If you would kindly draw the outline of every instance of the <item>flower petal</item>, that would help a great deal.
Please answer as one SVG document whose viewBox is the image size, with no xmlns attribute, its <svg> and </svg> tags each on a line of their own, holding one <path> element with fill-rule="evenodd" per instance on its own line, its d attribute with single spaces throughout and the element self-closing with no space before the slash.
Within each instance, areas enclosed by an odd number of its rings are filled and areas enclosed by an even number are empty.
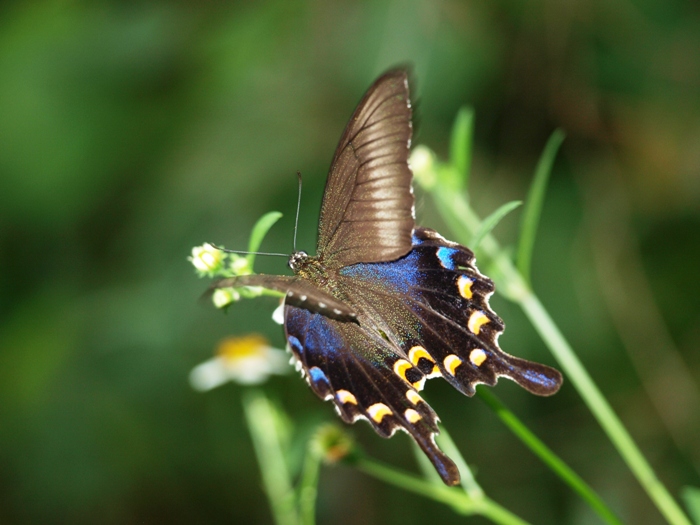
<svg viewBox="0 0 700 525">
<path fill-rule="evenodd" d="M 191 385 L 195 390 L 202 391 L 208 391 L 225 383 L 230 380 L 230 375 L 223 364 L 223 360 L 219 357 L 215 357 L 198 365 L 190 372 L 189 379 Z"/>
</svg>

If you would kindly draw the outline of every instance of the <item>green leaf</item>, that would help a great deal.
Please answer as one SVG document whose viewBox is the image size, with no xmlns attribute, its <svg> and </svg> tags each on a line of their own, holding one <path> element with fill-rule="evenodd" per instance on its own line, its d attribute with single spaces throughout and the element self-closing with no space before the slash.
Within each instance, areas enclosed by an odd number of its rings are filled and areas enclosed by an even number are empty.
<svg viewBox="0 0 700 525">
<path fill-rule="evenodd" d="M 684 501 L 689 514 L 695 524 L 700 525 L 700 488 L 689 486 L 685 486 L 681 492 L 681 496 Z"/>
<path fill-rule="evenodd" d="M 438 163 L 435 154 L 426 145 L 417 145 L 412 151 L 409 160 L 409 164 L 413 173 L 415 182 L 425 189 L 429 191 L 434 187 L 439 177 L 437 176 Z"/>
<path fill-rule="evenodd" d="M 282 213 L 275 211 L 267 213 L 260 218 L 252 229 L 248 247 L 248 252 L 257 252 L 264 238 L 272 226 L 282 217 Z M 252 270 L 255 257 L 252 253 L 246 256 L 250 267 Z"/>
<path fill-rule="evenodd" d="M 522 201 L 512 201 L 501 206 L 497 209 L 481 222 L 479 228 L 472 238 L 470 245 L 471 250 L 475 250 L 484 237 L 490 233 L 493 229 L 501 220 L 507 214 L 522 204 Z"/>
<path fill-rule="evenodd" d="M 464 191 L 468 186 L 469 175 L 472 155 L 472 145 L 474 113 L 472 108 L 464 107 L 459 110 L 452 131 L 450 145 L 450 162 L 452 169 L 445 171 L 443 179 L 441 182 L 454 191 Z"/>
<path fill-rule="evenodd" d="M 556 154 L 565 136 L 561 130 L 557 129 L 552 134 L 547 143 L 536 167 L 534 177 L 528 195 L 523 215 L 516 264 L 519 271 L 529 285 L 532 254 L 537 230 L 549 178 Z"/>
</svg>

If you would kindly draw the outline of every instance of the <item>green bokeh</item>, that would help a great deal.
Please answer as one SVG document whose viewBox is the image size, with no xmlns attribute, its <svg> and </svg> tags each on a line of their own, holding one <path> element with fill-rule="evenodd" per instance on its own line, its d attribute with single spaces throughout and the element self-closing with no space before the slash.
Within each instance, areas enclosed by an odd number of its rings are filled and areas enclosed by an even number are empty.
<svg viewBox="0 0 700 525">
<path fill-rule="evenodd" d="M 361 94 L 378 74 L 397 63 L 413 63 L 417 90 L 416 143 L 425 143 L 446 156 L 453 119 L 462 105 L 474 106 L 476 122 L 470 189 L 474 206 L 484 217 L 505 202 L 523 199 L 546 138 L 558 126 L 567 133 L 546 199 L 533 259 L 533 285 L 673 495 L 685 485 L 700 486 L 700 414 L 696 396 L 700 363 L 700 13 L 692 2 L 654 0 L 601 2 L 425 1 L 381 2 L 69 2 L 11 2 L 0 5 L 0 523 L 272 523 L 241 407 L 241 387 L 229 385 L 203 395 L 190 390 L 188 370 L 209 357 L 220 338 L 257 330 L 282 347 L 282 331 L 269 320 L 276 301 L 268 297 L 235 305 L 225 315 L 197 301 L 207 283 L 197 279 L 186 257 L 192 247 L 208 240 L 243 249 L 256 218 L 275 208 L 286 214 L 264 241 L 263 250 L 290 251 L 298 169 L 305 180 L 298 247 L 313 252 L 321 193 L 336 141 Z M 468 399 L 436 380 L 425 391 L 489 496 L 532 523 L 592 523 L 592 512 L 521 445 L 477 399 Z M 661 523 L 658 514 L 570 387 L 551 399 L 534 398 L 510 384 L 501 384 L 496 392 L 630 524 Z M 319 524 L 463 523 L 445 507 L 375 482 L 345 467 L 322 471 L 318 511 Z M 271 379 L 265 389 L 292 416 L 297 436 L 307 435 L 318 422 L 336 418 L 331 407 L 319 401 L 296 375 Z M 496 295 L 491 303 L 509 327 L 500 340 L 508 352 L 552 364 L 552 358 L 518 309 Z M 415 470 L 408 437 L 381 440 L 362 422 L 351 430 L 374 458 Z M 418 222 L 444 231 L 430 200 L 417 195 Z M 494 230 L 504 244 L 516 244 L 518 210 Z M 257 258 L 258 271 L 288 272 L 284 260 Z M 696 386 L 676 379 L 680 369 Z"/>
</svg>

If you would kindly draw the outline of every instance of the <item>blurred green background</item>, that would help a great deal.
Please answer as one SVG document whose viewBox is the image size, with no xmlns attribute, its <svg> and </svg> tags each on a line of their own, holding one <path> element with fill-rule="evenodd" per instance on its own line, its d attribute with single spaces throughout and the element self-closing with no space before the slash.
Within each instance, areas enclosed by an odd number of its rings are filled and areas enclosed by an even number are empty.
<svg viewBox="0 0 700 525">
<path fill-rule="evenodd" d="M 228 385 L 206 394 L 194 393 L 186 382 L 189 369 L 209 357 L 220 338 L 258 330 L 281 348 L 283 331 L 269 320 L 276 301 L 264 298 L 234 305 L 226 315 L 197 301 L 207 282 L 197 279 L 186 258 L 192 247 L 208 240 L 243 249 L 256 218 L 273 208 L 286 214 L 262 245 L 269 251 L 291 251 L 297 169 L 305 176 L 298 247 L 313 252 L 319 207 L 327 168 L 338 138 L 357 101 L 376 76 L 396 63 L 414 63 L 417 106 L 416 139 L 445 155 L 452 121 L 459 107 L 472 104 L 477 114 L 471 200 L 483 217 L 505 201 L 524 198 L 539 153 L 553 129 L 560 126 L 568 134 L 553 173 L 535 251 L 533 283 L 538 293 L 669 489 L 677 496 L 684 485 L 700 485 L 700 143 L 700 10 L 696 2 L 678 0 L 338 2 L 280 0 L 267 2 L 4 2 L 0 7 L 0 523 L 272 523 L 240 403 L 243 386 Z M 479 399 L 468 399 L 436 380 L 425 391 L 489 496 L 533 523 L 597 523 L 590 510 L 507 431 Z M 663 521 L 568 383 L 551 399 L 535 398 L 505 380 L 495 391 L 629 523 L 650 524 Z M 319 524 L 464 523 L 448 509 L 339 466 L 322 471 L 318 509 Z M 332 407 L 319 401 L 296 374 L 271 379 L 265 390 L 291 417 L 300 443 L 317 422 L 336 419 Z M 496 295 L 491 303 L 509 327 L 500 340 L 509 353 L 555 364 L 521 311 Z M 364 422 L 349 429 L 372 456 L 409 470 L 417 468 L 406 435 L 383 441 Z M 429 199 L 418 193 L 418 222 L 448 234 Z M 494 231 L 505 245 L 517 240 L 517 212 Z M 283 259 L 257 259 L 258 271 L 288 273 Z"/>
</svg>

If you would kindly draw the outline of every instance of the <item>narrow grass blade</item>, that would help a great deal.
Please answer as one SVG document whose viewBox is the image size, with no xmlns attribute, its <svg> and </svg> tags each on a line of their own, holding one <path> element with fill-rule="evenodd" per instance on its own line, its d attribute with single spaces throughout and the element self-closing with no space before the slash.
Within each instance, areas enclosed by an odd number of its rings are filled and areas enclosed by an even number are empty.
<svg viewBox="0 0 700 525">
<path fill-rule="evenodd" d="M 264 214 L 258 221 L 257 221 L 251 232 L 248 248 L 248 252 L 257 252 L 264 238 L 272 226 L 282 217 L 282 213 L 275 211 Z M 255 258 L 255 254 L 249 254 L 246 256 L 250 268 L 253 268 Z"/>
<path fill-rule="evenodd" d="M 522 204 L 522 201 L 511 201 L 499 207 L 486 218 L 481 223 L 477 231 L 473 236 L 469 246 L 473 250 L 475 250 L 484 237 L 490 233 L 493 229 L 503 218 L 503 217 Z"/>
<path fill-rule="evenodd" d="M 318 432 L 311 439 L 308 444 L 302 472 L 301 482 L 299 489 L 299 503 L 300 525 L 315 525 L 315 510 L 318 491 L 318 484 L 322 458 L 320 450 Z"/>
<path fill-rule="evenodd" d="M 298 518 L 295 506 L 295 498 L 291 478 L 284 455 L 282 444 L 284 437 L 279 435 L 280 426 L 275 410 L 263 393 L 257 390 L 251 390 L 243 398 L 244 410 L 248 427 L 250 432 L 259 466 L 261 470 L 262 478 L 276 525 L 298 525 Z"/>
<path fill-rule="evenodd" d="M 413 475 L 402 472 L 396 469 L 362 456 L 356 459 L 354 464 L 358 469 L 375 478 L 423 497 L 449 505 L 455 512 L 465 515 L 481 515 L 500 525 L 528 525 L 525 521 L 486 497 L 478 500 L 473 499 L 461 489 L 433 483 L 421 479 Z"/>
<path fill-rule="evenodd" d="M 503 279 L 499 285 L 517 291 L 511 294 L 515 302 L 519 304 L 562 367 L 568 379 L 578 392 L 630 469 L 656 506 L 671 525 L 690 525 L 690 522 L 666 488 L 660 481 L 626 429 L 596 385 L 572 348 L 537 297 L 527 285 L 519 272 L 508 258 L 499 256 L 504 252 L 491 234 L 483 238 L 482 251 L 498 265 Z M 430 189 L 438 204 L 438 208 L 448 225 L 453 228 L 459 242 L 465 243 L 470 238 L 470 234 L 478 229 L 480 221 L 463 196 L 437 186 Z"/>
<path fill-rule="evenodd" d="M 546 464 L 566 483 L 587 502 L 594 511 L 607 523 L 615 525 L 622 525 L 622 523 L 595 491 L 552 451 L 514 415 L 493 393 L 483 388 L 477 388 L 477 394 L 496 414 L 513 433 L 536 455 Z"/>
<path fill-rule="evenodd" d="M 689 486 L 685 486 L 681 492 L 681 496 L 695 525 L 700 525 L 700 488 Z"/>
<path fill-rule="evenodd" d="M 411 446 L 420 470 L 426 480 L 434 484 L 441 484 L 443 483 L 433 465 L 425 454 L 420 448 L 414 440 L 411 440 Z"/>
<path fill-rule="evenodd" d="M 471 470 L 462 455 L 461 452 L 455 444 L 450 435 L 443 427 L 440 433 L 436 436 L 436 440 L 441 449 L 456 463 L 461 475 L 461 485 L 467 494 L 476 501 L 485 497 L 484 491 L 477 482 Z"/>
<path fill-rule="evenodd" d="M 516 262 L 516 266 L 525 280 L 529 285 L 531 261 L 537 229 L 541 213 L 550 174 L 558 150 L 566 135 L 557 128 L 550 137 L 538 162 L 525 206 L 521 226 L 521 230 Z"/>
<path fill-rule="evenodd" d="M 464 191 L 468 186 L 472 154 L 473 127 L 474 119 L 474 113 L 472 108 L 464 107 L 459 110 L 452 129 L 450 147 L 450 163 L 453 169 L 446 171 L 446 180 L 442 181 L 447 184 L 449 188 L 455 191 Z"/>
</svg>

